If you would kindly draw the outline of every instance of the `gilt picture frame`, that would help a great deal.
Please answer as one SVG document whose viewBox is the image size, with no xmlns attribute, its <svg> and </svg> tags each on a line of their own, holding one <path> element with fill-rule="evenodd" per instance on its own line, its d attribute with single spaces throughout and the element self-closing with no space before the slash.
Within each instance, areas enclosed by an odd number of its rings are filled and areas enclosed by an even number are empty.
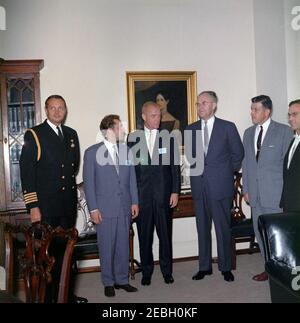
<svg viewBox="0 0 300 323">
<path fill-rule="evenodd" d="M 148 101 L 158 102 L 164 100 L 167 105 L 162 113 L 162 121 L 161 126 L 166 129 L 172 131 L 176 126 L 182 133 L 187 125 L 197 120 L 197 112 L 195 107 L 197 96 L 197 73 L 194 71 L 178 71 L 162 72 L 156 71 L 150 72 L 126 72 L 127 83 L 128 103 L 128 127 L 130 132 L 143 127 L 141 112 L 143 104 Z"/>
</svg>

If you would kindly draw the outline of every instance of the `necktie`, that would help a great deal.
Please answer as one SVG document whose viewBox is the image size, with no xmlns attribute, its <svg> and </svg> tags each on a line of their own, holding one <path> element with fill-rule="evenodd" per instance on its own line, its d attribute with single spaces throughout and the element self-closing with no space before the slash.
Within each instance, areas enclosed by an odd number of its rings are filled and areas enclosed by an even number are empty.
<svg viewBox="0 0 300 323">
<path fill-rule="evenodd" d="M 150 132 L 148 140 L 148 145 L 150 157 L 152 157 L 152 151 L 153 149 L 152 144 L 152 140 L 153 134 L 151 129 Z"/>
<path fill-rule="evenodd" d="M 59 139 L 62 141 L 64 140 L 64 137 L 61 130 L 59 126 L 55 127 L 57 128 L 58 134 Z"/>
<path fill-rule="evenodd" d="M 299 144 L 300 140 L 300 138 L 295 136 L 294 142 L 291 148 L 289 155 L 287 169 L 289 169 L 291 162 L 293 158 L 293 156 Z"/>
<path fill-rule="evenodd" d="M 207 124 L 207 121 L 205 121 L 204 132 L 204 152 L 206 156 L 207 154 L 209 143 L 209 136 Z"/>
<path fill-rule="evenodd" d="M 114 154 L 113 158 L 114 156 L 114 161 L 116 170 L 119 175 L 119 163 L 118 148 L 116 144 L 114 145 L 113 146 Z"/>
<path fill-rule="evenodd" d="M 260 126 L 260 130 L 257 140 L 257 145 L 256 143 L 257 150 L 256 157 L 256 161 L 258 161 L 260 153 L 262 142 L 263 128 L 264 127 Z"/>
</svg>

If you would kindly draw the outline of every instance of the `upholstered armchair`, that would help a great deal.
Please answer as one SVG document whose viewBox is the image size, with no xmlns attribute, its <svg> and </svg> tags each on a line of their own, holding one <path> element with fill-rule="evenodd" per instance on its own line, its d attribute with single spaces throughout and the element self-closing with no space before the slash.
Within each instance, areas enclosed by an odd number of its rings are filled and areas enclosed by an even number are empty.
<svg viewBox="0 0 300 323">
<path fill-rule="evenodd" d="M 265 268 L 269 276 L 269 280 L 272 303 L 300 303 L 300 219 L 300 213 L 281 213 L 279 214 L 273 214 L 261 215 L 259 218 L 259 227 L 264 247 L 266 258 Z"/>
</svg>

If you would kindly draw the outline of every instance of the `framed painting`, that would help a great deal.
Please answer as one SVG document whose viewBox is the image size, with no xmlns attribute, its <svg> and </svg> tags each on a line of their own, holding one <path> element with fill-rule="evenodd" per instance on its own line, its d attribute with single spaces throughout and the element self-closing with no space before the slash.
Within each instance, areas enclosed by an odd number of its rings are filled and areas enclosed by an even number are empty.
<svg viewBox="0 0 300 323">
<path fill-rule="evenodd" d="M 161 128 L 171 131 L 177 129 L 183 132 L 187 125 L 197 120 L 197 112 L 195 107 L 197 96 L 197 86 L 196 88 L 197 75 L 195 71 L 182 71 L 174 72 L 127 72 L 128 110 L 128 120 L 129 132 L 134 130 L 143 128 L 143 121 L 141 116 L 141 112 L 143 104 L 148 101 L 156 102 L 160 106 L 162 114 Z"/>
</svg>

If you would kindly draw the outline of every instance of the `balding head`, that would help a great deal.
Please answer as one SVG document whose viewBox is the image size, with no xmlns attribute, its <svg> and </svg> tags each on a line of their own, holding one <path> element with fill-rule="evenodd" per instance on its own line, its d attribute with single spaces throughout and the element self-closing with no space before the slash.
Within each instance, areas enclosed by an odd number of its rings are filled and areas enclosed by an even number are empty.
<svg viewBox="0 0 300 323">
<path fill-rule="evenodd" d="M 149 130 L 158 129 L 160 124 L 161 119 L 161 115 L 160 106 L 154 102 L 150 101 L 147 102 L 142 105 L 142 118 L 144 122 L 145 128 L 146 126 Z"/>
</svg>

